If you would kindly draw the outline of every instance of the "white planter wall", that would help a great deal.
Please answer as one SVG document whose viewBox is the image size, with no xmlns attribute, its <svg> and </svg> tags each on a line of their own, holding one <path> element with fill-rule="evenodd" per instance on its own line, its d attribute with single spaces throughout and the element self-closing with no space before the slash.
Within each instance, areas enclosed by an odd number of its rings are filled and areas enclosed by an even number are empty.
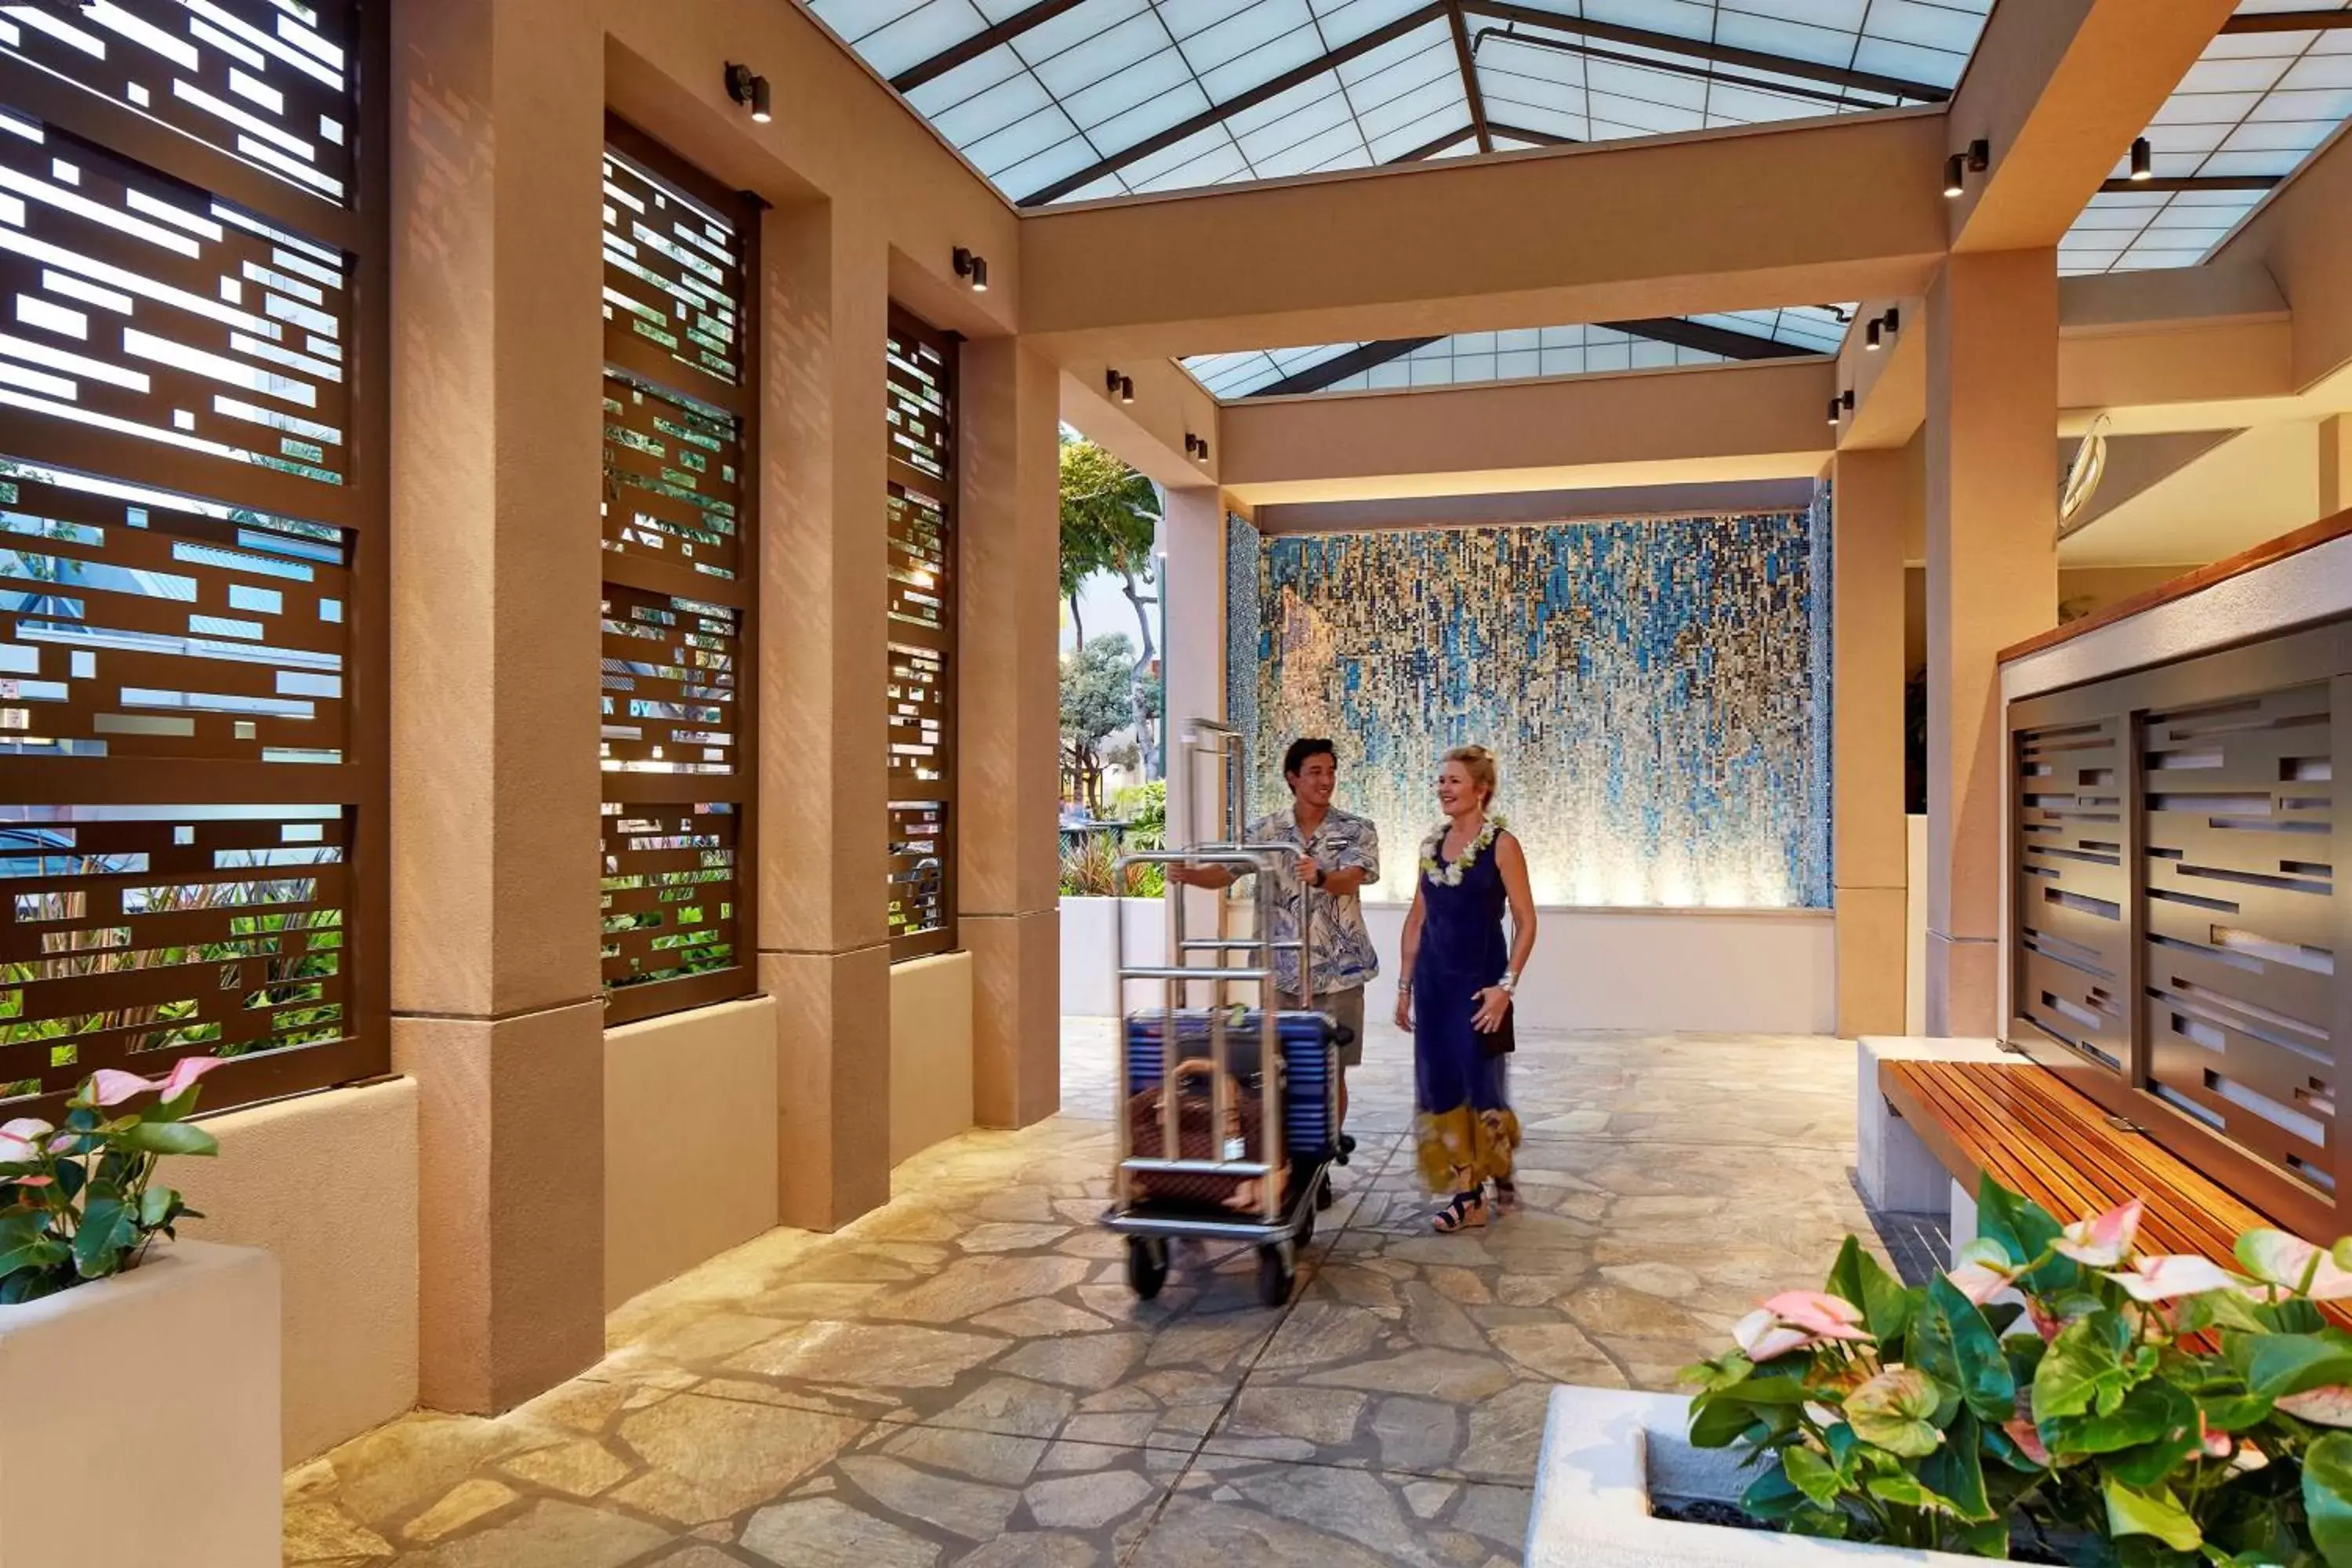
<svg viewBox="0 0 2352 1568">
<path fill-rule="evenodd" d="M 1685 1439 L 1688 1401 L 1681 1396 L 1563 1385 L 1553 1390 L 1548 1410 L 1524 1558 L 1526 1568 L 1966 1568 L 1985 1559 L 1922 1550 L 1869 1545 L 1662 1520 L 1651 1516 L 1651 1498 L 1737 1502 L 1754 1475 L 1738 1468 L 1737 1451 L 1692 1448 Z"/>
<path fill-rule="evenodd" d="M 1115 913 L 1125 921 L 1129 962 L 1159 964 L 1165 960 L 1167 935 L 1165 906 L 1161 900 L 1063 897 L 1060 901 L 1060 1004 L 1064 1016 L 1114 1016 L 1121 1011 L 1113 999 L 1113 921 Z M 1151 1000 L 1144 985 L 1132 986 L 1132 1000 L 1138 1006 Z"/>
<path fill-rule="evenodd" d="M 0 1568 L 261 1568 L 280 1562 L 281 1501 L 279 1268 L 272 1255 L 257 1249 L 186 1241 L 159 1244 L 138 1269 L 22 1306 L 0 1307 Z"/>
</svg>

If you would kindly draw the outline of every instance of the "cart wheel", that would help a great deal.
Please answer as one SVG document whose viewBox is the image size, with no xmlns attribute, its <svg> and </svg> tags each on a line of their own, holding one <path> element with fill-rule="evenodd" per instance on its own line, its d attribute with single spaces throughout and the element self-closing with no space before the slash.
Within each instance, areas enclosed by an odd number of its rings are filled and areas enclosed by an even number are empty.
<svg viewBox="0 0 2352 1568">
<path fill-rule="evenodd" d="M 1318 1178 L 1318 1184 L 1315 1198 L 1315 1205 L 1318 1210 L 1328 1209 L 1334 1204 L 1336 1195 L 1328 1173 Z"/>
<path fill-rule="evenodd" d="M 1286 1247 L 1281 1244 L 1272 1244 L 1259 1247 L 1258 1290 L 1262 1303 L 1269 1307 L 1281 1307 L 1289 1301 L 1295 1279 L 1294 1267 Z"/>
<path fill-rule="evenodd" d="M 1128 1273 L 1130 1285 L 1139 1299 L 1147 1300 L 1156 1298 L 1165 1282 L 1169 1270 L 1169 1258 L 1166 1241 L 1159 1237 L 1133 1237 L 1128 1242 Z"/>
</svg>

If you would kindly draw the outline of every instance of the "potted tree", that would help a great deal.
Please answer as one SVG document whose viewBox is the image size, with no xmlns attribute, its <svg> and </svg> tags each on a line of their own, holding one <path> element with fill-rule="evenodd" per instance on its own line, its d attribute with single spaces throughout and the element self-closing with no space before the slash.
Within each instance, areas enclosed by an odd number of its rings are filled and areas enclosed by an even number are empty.
<svg viewBox="0 0 2352 1568">
<path fill-rule="evenodd" d="M 200 1079 L 219 1058 L 184 1058 L 161 1080 L 108 1068 L 89 1079 L 67 1104 L 61 1124 L 24 1117 L 0 1125 L 0 1568 L 48 1568 L 66 1563 L 172 1563 L 177 1568 L 246 1568 L 278 1561 L 281 1526 L 278 1277 L 275 1259 L 264 1251 L 175 1239 L 178 1222 L 196 1216 L 156 1174 L 163 1157 L 216 1153 L 215 1138 L 191 1122 Z"/>
<path fill-rule="evenodd" d="M 1903 1287 L 1849 1237 L 1822 1289 L 1779 1294 L 1741 1322 L 1726 1353 L 1687 1370 L 1695 1398 L 1563 1388 L 1553 1394 L 1526 1557 L 1530 1568 L 1605 1564 L 1960 1563 L 1987 1557 L 2141 1568 L 2352 1566 L 2352 1334 L 2328 1321 L 2320 1303 L 2352 1299 L 2352 1243 L 2326 1251 L 2275 1230 L 2242 1236 L 2231 1271 L 2200 1257 L 2135 1256 L 2138 1202 L 2069 1226 L 1988 1181 L 1979 1194 L 1979 1236 L 1953 1269 L 1923 1287 Z"/>
</svg>

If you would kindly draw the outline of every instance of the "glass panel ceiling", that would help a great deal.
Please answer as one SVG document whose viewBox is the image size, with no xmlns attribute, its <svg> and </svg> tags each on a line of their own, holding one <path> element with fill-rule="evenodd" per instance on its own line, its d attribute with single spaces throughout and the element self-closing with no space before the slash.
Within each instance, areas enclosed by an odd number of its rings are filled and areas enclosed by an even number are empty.
<svg viewBox="0 0 2352 1568">
<path fill-rule="evenodd" d="M 2211 41 L 2147 129 L 2155 180 L 2274 181 L 2292 174 L 2352 116 L 2352 28 L 2222 34 Z M 2264 197 L 2266 190 L 2214 184 L 2202 188 L 2103 191 L 2094 197 L 2060 243 L 2059 260 L 2062 275 L 2196 265 L 2206 258 Z M 2236 14 L 2352 10 L 2352 0 L 2242 0 Z M 2117 182 L 2129 176 L 2128 156 L 2111 172 Z"/>
<path fill-rule="evenodd" d="M 1077 200 L 1341 169 L 1477 150 L 1469 98 L 1444 9 L 1415 0 L 803 0 L 1013 201 Z M 1958 81 L 1992 0 L 1534 0 L 1507 22 L 1462 3 L 1476 79 L 1497 150 L 1683 132 L 1937 100 Z M 1558 26 L 1526 20 L 1528 7 L 1559 16 Z"/>
<path fill-rule="evenodd" d="M 1737 356 L 1619 327 L 1588 324 L 1453 335 L 1421 345 L 1348 343 L 1196 356 L 1181 362 L 1204 387 L 1221 399 L 1246 397 L 1360 350 L 1369 363 L 1314 390 L 1331 393 L 1468 384 L 1725 362 Z M 1715 314 L 1675 319 L 1679 322 L 1724 331 L 1768 343 L 1811 353 L 1835 353 L 1855 308 L 1849 304 Z M 1673 323 L 1660 323 L 1660 332 L 1673 331 Z"/>
</svg>

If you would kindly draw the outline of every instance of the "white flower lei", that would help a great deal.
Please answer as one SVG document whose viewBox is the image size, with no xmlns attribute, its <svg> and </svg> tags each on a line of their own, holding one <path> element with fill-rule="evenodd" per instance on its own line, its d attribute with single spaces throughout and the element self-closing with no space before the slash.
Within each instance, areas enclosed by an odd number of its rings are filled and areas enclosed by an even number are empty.
<svg viewBox="0 0 2352 1568">
<path fill-rule="evenodd" d="M 1425 839 L 1422 847 L 1421 868 L 1433 883 L 1459 886 L 1465 872 L 1492 843 L 1499 832 L 1507 830 L 1508 823 L 1501 814 L 1487 816 L 1481 830 L 1452 862 L 1442 865 L 1437 858 L 1450 825 L 1442 824 Z"/>
</svg>

